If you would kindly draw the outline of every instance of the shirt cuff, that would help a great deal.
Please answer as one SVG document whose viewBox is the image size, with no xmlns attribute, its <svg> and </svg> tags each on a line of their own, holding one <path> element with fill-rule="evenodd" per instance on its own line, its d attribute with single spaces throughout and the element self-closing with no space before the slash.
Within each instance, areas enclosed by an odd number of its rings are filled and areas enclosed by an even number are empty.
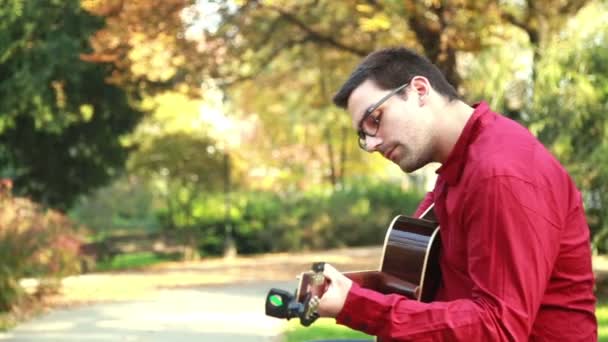
<svg viewBox="0 0 608 342">
<path fill-rule="evenodd" d="M 336 317 L 336 323 L 347 326 L 353 329 L 358 330 L 371 335 L 377 335 L 391 323 L 389 321 L 390 317 L 388 314 L 390 312 L 392 305 L 386 296 L 378 292 L 363 287 L 353 282 L 342 309 Z"/>
</svg>

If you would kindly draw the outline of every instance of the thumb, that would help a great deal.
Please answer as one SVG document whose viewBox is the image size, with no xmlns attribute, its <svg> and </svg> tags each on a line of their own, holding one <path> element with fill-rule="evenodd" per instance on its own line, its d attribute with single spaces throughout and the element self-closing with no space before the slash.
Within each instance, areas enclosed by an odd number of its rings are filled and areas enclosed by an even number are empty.
<svg viewBox="0 0 608 342">
<path fill-rule="evenodd" d="M 321 297 L 319 302 L 318 313 L 323 317 L 335 317 L 341 310 L 344 305 L 347 295 L 353 282 L 337 270 L 331 265 L 325 263 L 323 274 L 328 281 L 326 291 Z"/>
<path fill-rule="evenodd" d="M 351 288 L 352 281 L 342 273 L 335 268 L 329 264 L 325 264 L 323 274 L 329 281 L 329 283 L 334 285 L 334 287 L 340 287 L 344 290 L 345 288 L 347 291 Z"/>
<path fill-rule="evenodd" d="M 335 268 L 330 264 L 326 263 L 324 266 L 323 275 L 331 281 L 335 280 L 341 276 L 343 275 Z"/>
</svg>

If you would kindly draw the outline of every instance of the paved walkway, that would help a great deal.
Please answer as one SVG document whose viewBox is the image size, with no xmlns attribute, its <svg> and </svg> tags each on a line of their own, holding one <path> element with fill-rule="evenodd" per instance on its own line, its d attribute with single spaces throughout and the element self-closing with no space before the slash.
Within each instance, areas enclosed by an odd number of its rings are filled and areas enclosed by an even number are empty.
<svg viewBox="0 0 608 342">
<path fill-rule="evenodd" d="M 327 261 L 343 270 L 360 270 L 377 268 L 381 247 L 340 249 L 322 252 L 268 254 L 227 259 L 210 259 L 189 263 L 171 263 L 150 268 L 142 271 L 88 274 L 66 278 L 63 282 L 62 302 L 68 305 L 79 304 L 68 309 L 56 309 L 22 324 L 7 333 L 0 333 L 0 342 L 5 340 L 19 342 L 29 341 L 52 342 L 87 341 L 161 341 L 165 342 L 236 341 L 252 342 L 277 340 L 287 321 L 264 316 L 265 296 L 270 288 L 274 287 L 292 291 L 297 286 L 295 276 L 301 272 L 307 270 L 314 261 Z"/>
<path fill-rule="evenodd" d="M 269 341 L 276 342 L 286 322 L 264 315 L 264 302 L 267 291 L 273 287 L 290 290 L 297 286 L 293 276 L 306 268 L 313 259 L 313 255 L 269 255 L 255 258 L 240 258 L 228 263 L 222 260 L 208 261 L 192 264 L 176 264 L 167 269 L 121 274 L 92 274 L 70 278 L 63 284 L 67 292 L 76 302 L 80 297 L 73 295 L 84 289 L 90 293 L 83 293 L 98 300 L 119 299 L 121 292 L 127 300 L 81 305 L 68 309 L 56 309 L 22 324 L 7 333 L 0 333 L 0 342 L 7 341 L 23 342 L 27 341 L 54 342 L 85 341 L 105 342 L 116 341 L 186 342 L 215 341 L 241 341 L 248 342 Z M 336 251 L 314 256 L 338 266 L 342 270 L 372 269 L 380 253 L 380 248 L 363 248 L 344 251 Z M 593 262 L 597 278 L 608 282 L 608 257 L 595 257 Z M 129 292 L 150 294 L 143 297 L 135 297 Z M 238 284 L 233 283 L 234 279 L 246 280 Z M 170 280 L 174 273 L 179 277 L 174 280 Z M 144 291 L 147 287 L 154 288 L 154 291 Z M 212 283 L 219 278 L 223 283 Z M 277 279 L 273 281 L 265 281 L 261 279 Z"/>
<path fill-rule="evenodd" d="M 265 296 L 269 288 L 274 287 L 289 289 L 295 288 L 295 282 L 259 282 L 247 284 L 212 286 L 190 289 L 169 289 L 159 291 L 156 297 L 151 299 L 116 303 L 107 303 L 56 310 L 21 325 L 7 333 L 0 333 L 0 340 L 20 342 L 30 341 L 51 342 L 84 341 L 143 341 L 160 342 L 241 341 L 246 342 L 269 341 L 277 341 L 285 321 L 265 316 L 264 311 Z"/>
</svg>

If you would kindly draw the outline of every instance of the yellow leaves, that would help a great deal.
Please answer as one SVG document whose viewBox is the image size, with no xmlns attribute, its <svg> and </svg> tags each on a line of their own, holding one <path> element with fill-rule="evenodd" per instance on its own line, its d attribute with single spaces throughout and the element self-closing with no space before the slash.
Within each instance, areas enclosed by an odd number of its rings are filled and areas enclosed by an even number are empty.
<svg viewBox="0 0 608 342">
<path fill-rule="evenodd" d="M 80 3 L 81 8 L 95 15 L 106 15 L 111 12 L 115 10 L 121 6 L 121 0 L 81 0 Z"/>
<path fill-rule="evenodd" d="M 262 3 L 266 6 L 279 7 L 283 7 L 283 8 L 287 7 L 288 4 L 292 3 L 292 1 L 278 0 L 266 0 Z M 238 3 L 239 1 L 242 6 L 243 5 L 248 1 L 240 1 L 237 0 Z"/>
<path fill-rule="evenodd" d="M 141 123 L 148 126 L 149 132 L 156 132 L 164 134 L 179 133 L 193 133 L 201 130 L 200 115 L 200 107 L 203 103 L 198 100 L 193 100 L 182 94 L 173 92 L 168 92 L 153 98 L 156 105 L 156 109 L 151 119 Z"/>
<path fill-rule="evenodd" d="M 81 7 L 86 10 L 90 12 L 94 12 L 99 6 L 99 1 L 97 0 L 81 0 Z"/>
<path fill-rule="evenodd" d="M 554 144 L 552 147 L 553 152 L 560 158 L 566 158 L 569 156 L 573 153 L 573 145 L 570 136 L 562 135 Z"/>
<path fill-rule="evenodd" d="M 242 63 L 239 67 L 238 66 L 239 74 L 244 75 L 248 75 L 252 73 L 253 69 L 250 63 Z"/>
<path fill-rule="evenodd" d="M 131 135 L 124 137 L 120 142 L 126 146 L 130 146 L 136 143 L 145 145 L 157 138 L 167 135 L 184 133 L 187 134 L 200 135 L 202 132 L 202 126 L 199 116 L 199 110 L 202 103 L 200 100 L 193 100 L 182 93 L 178 92 L 168 92 L 151 98 L 144 99 L 143 106 L 147 111 L 152 111 L 152 114 L 148 116 L 139 124 Z"/>
<path fill-rule="evenodd" d="M 143 33 L 134 32 L 129 38 L 129 43 L 133 48 L 128 52 L 128 57 L 131 61 L 131 73 L 135 76 L 143 76 L 152 81 L 165 81 L 171 78 L 176 72 L 176 66 L 184 63 L 184 58 L 180 57 L 174 58 L 171 51 L 167 46 L 174 44 L 174 38 L 163 32 L 159 33 L 156 38 L 152 40 Z"/>
<path fill-rule="evenodd" d="M 82 0 L 82 7 L 93 14 L 104 16 L 105 26 L 94 34 L 91 41 L 94 53 L 80 57 L 93 61 L 113 63 L 115 68 L 109 81 L 120 86 L 135 84 L 140 85 L 147 82 L 164 82 L 170 80 L 177 72 L 178 68 L 182 68 L 187 64 L 196 64 L 200 56 L 196 51 L 196 44 L 183 44 L 185 26 L 180 16 L 190 1 L 184 0 L 157 0 L 135 1 L 109 0 Z M 191 80 L 196 77 L 186 77 Z M 147 91 L 141 90 L 142 94 Z"/>
<path fill-rule="evenodd" d="M 357 4 L 356 6 L 356 10 L 359 12 L 367 14 L 371 14 L 374 10 L 372 6 L 368 4 Z"/>
<path fill-rule="evenodd" d="M 511 44 L 515 42 L 519 42 L 520 44 L 524 44 L 528 42 L 528 37 L 526 33 L 519 28 L 512 25 L 498 24 L 494 24 L 481 27 L 477 33 L 486 46 L 498 45 L 505 44 L 505 40 Z"/>
<path fill-rule="evenodd" d="M 388 16 L 385 12 L 381 12 L 373 13 L 377 10 L 371 5 L 367 4 L 356 4 L 356 11 L 364 15 L 363 17 L 359 19 L 359 26 L 363 32 L 375 32 L 388 30 L 391 26 L 390 18 Z"/>
<path fill-rule="evenodd" d="M 80 106 L 80 113 L 84 121 L 87 122 L 91 120 L 93 116 L 94 112 L 94 109 L 92 105 L 88 104 L 84 104 Z"/>
<path fill-rule="evenodd" d="M 51 86 L 53 89 L 55 93 L 56 100 L 56 104 L 58 108 L 63 109 L 65 108 L 66 100 L 66 95 L 64 89 L 64 81 L 60 81 L 56 80 L 51 82 Z"/>
<path fill-rule="evenodd" d="M 388 30 L 391 26 L 390 18 L 384 13 L 382 12 L 376 14 L 369 18 L 362 18 L 359 20 L 359 24 L 363 32 L 373 32 L 384 31 Z"/>
</svg>

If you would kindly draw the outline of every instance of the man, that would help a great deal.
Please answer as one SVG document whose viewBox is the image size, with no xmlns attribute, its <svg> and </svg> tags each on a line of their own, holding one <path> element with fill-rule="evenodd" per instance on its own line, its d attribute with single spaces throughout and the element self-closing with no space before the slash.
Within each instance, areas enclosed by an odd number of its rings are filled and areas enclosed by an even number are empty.
<svg viewBox="0 0 608 342">
<path fill-rule="evenodd" d="M 360 147 L 369 152 L 379 152 L 406 172 L 412 172 L 431 162 L 441 162 L 434 190 L 427 195 L 416 212 L 417 216 L 432 203 L 441 228 L 441 258 L 442 283 L 433 303 L 423 303 L 397 295 L 383 295 L 355 284 L 330 265 L 326 266 L 324 273 L 330 286 L 319 302 L 319 314 L 336 318 L 336 322 L 391 341 L 595 341 L 597 336 L 589 235 L 581 195 L 562 166 L 524 127 L 494 112 L 483 102 L 471 107 L 459 99 L 457 93 L 436 67 L 423 57 L 405 48 L 379 50 L 365 58 L 334 97 L 334 103 L 348 110 L 357 131 Z"/>
</svg>

